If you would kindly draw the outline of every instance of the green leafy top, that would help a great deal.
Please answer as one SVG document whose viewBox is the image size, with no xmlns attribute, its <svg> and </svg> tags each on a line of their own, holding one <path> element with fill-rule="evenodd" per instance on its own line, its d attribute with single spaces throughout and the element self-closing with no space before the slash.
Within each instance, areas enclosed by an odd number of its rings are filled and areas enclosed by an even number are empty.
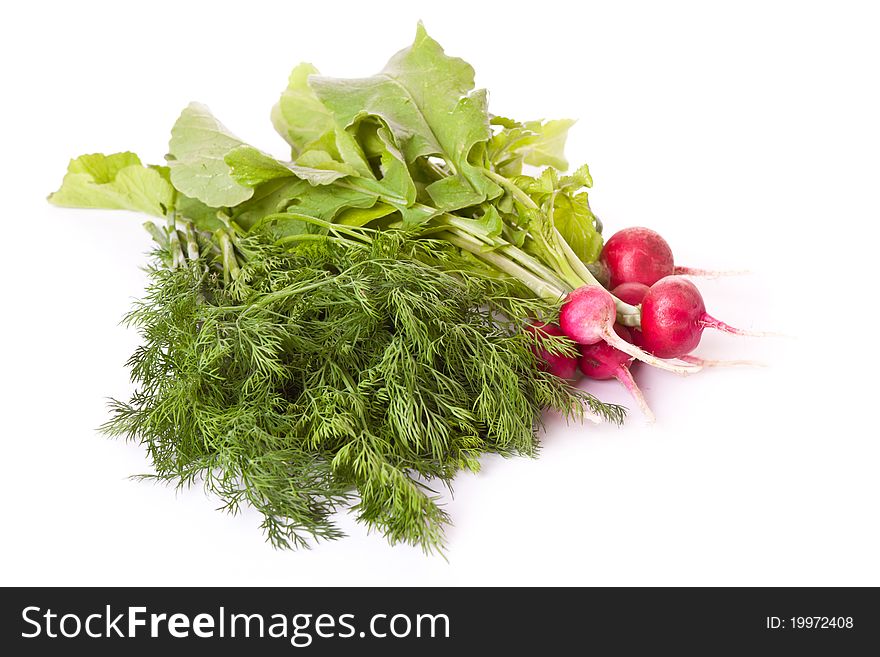
<svg viewBox="0 0 880 657">
<path fill-rule="evenodd" d="M 347 175 L 340 171 L 301 166 L 291 163 L 282 163 L 243 142 L 231 134 L 211 113 L 203 104 L 191 103 L 182 113 L 172 129 L 168 158 L 172 184 L 182 193 L 198 200 L 211 207 L 235 206 L 251 198 L 257 185 L 279 178 L 295 177 L 316 185 L 327 184 Z"/>
<path fill-rule="evenodd" d="M 583 264 L 595 261 L 602 243 L 598 222 L 590 209 L 585 189 L 592 184 L 585 166 L 569 177 L 555 174 L 568 166 L 562 149 L 572 120 L 519 121 L 489 114 L 485 89 L 474 89 L 474 69 L 461 59 L 448 56 L 419 23 L 413 45 L 395 54 L 377 75 L 359 79 L 322 77 L 311 63 L 295 67 L 272 114 L 274 126 L 291 147 L 292 161 L 281 161 L 233 136 L 204 106 L 194 102 L 184 109 L 172 130 L 167 170 L 136 166 L 122 174 L 118 183 L 97 186 L 90 176 L 71 173 L 52 201 L 72 205 L 131 206 L 161 217 L 173 209 L 178 220 L 187 219 L 198 229 L 215 231 L 236 225 L 241 231 L 266 230 L 279 239 L 306 232 L 303 217 L 350 226 L 402 227 L 417 234 L 449 234 L 457 245 L 528 284 L 533 291 L 551 299 L 593 278 Z M 522 173 L 524 165 L 547 167 L 536 183 Z M 556 252 L 565 244 L 579 261 L 570 263 Z M 481 223 L 499 217 L 505 229 L 494 232 Z M 132 154 L 117 154 L 109 158 L 133 165 Z M 501 253 L 515 264 L 486 255 L 487 250 Z"/>
<path fill-rule="evenodd" d="M 163 218 L 174 205 L 175 191 L 168 179 L 168 170 L 160 167 L 145 167 L 135 153 L 123 152 L 106 156 L 102 154 L 83 155 L 70 161 L 68 168 L 60 189 L 47 198 L 51 203 L 61 206 L 131 210 Z"/>
<path fill-rule="evenodd" d="M 489 154 L 498 171 L 505 175 L 518 175 L 522 173 L 522 164 L 536 166 L 549 166 L 561 171 L 567 170 L 568 163 L 564 155 L 564 148 L 568 130 L 575 122 L 569 119 L 542 121 L 528 121 L 522 123 L 502 117 L 492 117 L 491 124 L 501 128 L 492 138 L 489 145 Z"/>
</svg>

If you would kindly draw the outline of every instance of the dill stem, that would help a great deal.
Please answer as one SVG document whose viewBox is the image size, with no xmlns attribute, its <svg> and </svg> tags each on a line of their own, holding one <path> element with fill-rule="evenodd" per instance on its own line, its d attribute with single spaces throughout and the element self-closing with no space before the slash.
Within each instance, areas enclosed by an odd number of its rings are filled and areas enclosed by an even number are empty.
<svg viewBox="0 0 880 657">
<path fill-rule="evenodd" d="M 316 281 L 312 283 L 304 285 L 292 285 L 264 295 L 249 304 L 252 306 L 263 306 L 277 299 L 294 294 L 300 294 L 320 287 L 330 282 L 329 278 L 325 280 Z"/>
<path fill-rule="evenodd" d="M 353 238 L 367 243 L 371 243 L 372 239 L 364 233 L 372 230 L 365 228 L 356 229 L 340 224 L 323 220 L 304 214 L 289 212 L 282 212 L 268 215 L 261 221 L 270 221 L 276 219 L 292 219 L 325 228 L 331 231 L 343 234 Z"/>
<path fill-rule="evenodd" d="M 329 241 L 344 245 L 359 247 L 363 247 L 366 245 L 340 237 L 328 235 L 314 234 L 305 233 L 285 236 L 276 241 L 275 244 L 281 246 L 290 243 L 310 241 Z"/>
</svg>

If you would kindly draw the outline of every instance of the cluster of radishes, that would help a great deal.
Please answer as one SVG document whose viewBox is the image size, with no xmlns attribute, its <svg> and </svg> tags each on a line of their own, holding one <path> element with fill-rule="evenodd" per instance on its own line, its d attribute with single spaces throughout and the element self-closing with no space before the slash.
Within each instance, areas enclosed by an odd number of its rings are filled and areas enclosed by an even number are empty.
<svg viewBox="0 0 880 657">
<path fill-rule="evenodd" d="M 710 275 L 716 272 L 676 267 L 669 244 L 658 234 L 650 229 L 638 227 L 620 230 L 605 243 L 600 261 L 608 270 L 610 291 L 599 285 L 583 286 L 570 293 L 561 308 L 558 326 L 545 324 L 533 327 L 550 335 L 566 336 L 579 345 L 580 358 L 541 351 L 540 356 L 549 371 L 565 379 L 574 379 L 579 371 L 588 378 L 600 380 L 615 378 L 626 387 L 651 422 L 654 416 L 628 370 L 635 359 L 680 374 L 689 374 L 708 366 L 723 364 L 743 364 L 749 361 L 709 361 L 690 355 L 700 342 L 702 331 L 707 327 L 739 335 L 762 335 L 732 327 L 708 315 L 700 292 L 684 275 Z M 622 317 L 629 327 L 618 322 L 618 310 L 623 303 L 639 311 Z"/>
</svg>

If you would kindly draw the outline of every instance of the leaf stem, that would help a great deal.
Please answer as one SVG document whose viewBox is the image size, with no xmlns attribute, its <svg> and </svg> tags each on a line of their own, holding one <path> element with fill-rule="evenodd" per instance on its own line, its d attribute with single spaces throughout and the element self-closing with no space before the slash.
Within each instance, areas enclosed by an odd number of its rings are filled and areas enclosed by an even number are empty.
<svg viewBox="0 0 880 657">
<path fill-rule="evenodd" d="M 539 206 L 521 189 L 517 185 L 507 178 L 487 168 L 483 170 L 486 175 L 509 193 L 524 206 L 530 209 L 541 212 Z"/>
<path fill-rule="evenodd" d="M 172 211 L 167 215 L 167 225 L 166 229 L 169 239 L 169 248 L 172 258 L 172 268 L 176 268 L 184 265 L 186 260 L 184 255 L 176 225 L 176 213 Z"/>
<path fill-rule="evenodd" d="M 240 270 L 229 234 L 225 231 L 221 229 L 215 233 L 220 244 L 223 257 L 224 275 L 224 280 L 227 284 L 230 278 L 235 281 L 240 274 Z"/>
<path fill-rule="evenodd" d="M 454 245 L 482 259 L 521 282 L 539 296 L 546 299 L 557 301 L 565 297 L 566 291 L 538 277 L 509 259 L 492 251 L 484 251 L 479 241 L 459 234 L 448 232 L 444 235 L 440 234 L 442 238 Z"/>
<path fill-rule="evenodd" d="M 292 219 L 325 228 L 331 231 L 345 235 L 371 244 L 373 239 L 363 233 L 367 232 L 374 232 L 370 228 L 355 228 L 327 221 L 303 214 L 290 212 L 269 214 L 260 221 L 270 221 L 276 219 Z"/>
<path fill-rule="evenodd" d="M 555 262 L 561 269 L 560 273 L 569 281 L 574 282 L 581 278 L 581 284 L 602 286 L 573 250 L 552 222 L 548 220 L 547 222 L 554 244 L 549 244 L 539 231 L 534 231 L 532 237 Z M 489 169 L 484 169 L 486 175 L 510 193 L 522 205 L 544 216 L 540 208 L 531 197 L 510 180 Z M 640 312 L 638 308 L 622 301 L 613 296 L 615 303 L 619 322 L 625 326 L 634 327 L 640 327 Z"/>
<path fill-rule="evenodd" d="M 459 217 L 445 212 L 442 217 L 451 228 L 450 232 L 457 234 L 464 233 L 483 242 L 497 251 L 506 254 L 514 261 L 530 270 L 538 277 L 568 292 L 573 288 L 552 270 L 523 250 L 503 238 L 490 236 L 486 233 L 480 233 L 473 230 L 471 223 Z"/>
<path fill-rule="evenodd" d="M 152 221 L 147 221 L 142 224 L 145 229 L 150 234 L 153 239 L 162 249 L 167 250 L 169 246 L 168 239 L 168 235 L 164 232 Z"/>
<path fill-rule="evenodd" d="M 280 246 L 289 243 L 311 241 L 329 241 L 339 243 L 348 246 L 363 247 L 367 246 L 359 242 L 356 242 L 337 236 L 306 233 L 304 234 L 297 234 L 285 236 L 277 240 L 275 244 Z"/>
<path fill-rule="evenodd" d="M 194 261 L 199 259 L 199 247 L 191 222 L 185 222 L 184 227 L 184 232 L 187 244 L 187 255 L 190 260 Z"/>
</svg>

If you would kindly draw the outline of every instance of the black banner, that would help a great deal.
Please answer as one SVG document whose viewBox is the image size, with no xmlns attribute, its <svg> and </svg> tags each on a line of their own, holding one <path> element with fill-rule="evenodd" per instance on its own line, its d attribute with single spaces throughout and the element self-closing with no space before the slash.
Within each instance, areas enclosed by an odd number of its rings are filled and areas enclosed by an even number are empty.
<svg viewBox="0 0 880 657">
<path fill-rule="evenodd" d="M 880 647 L 880 606 L 876 589 L 814 588 L 591 588 L 428 589 L 422 588 L 192 588 L 8 588 L 2 590 L 0 646 L 7 655 L 33 654 L 52 655 L 79 648 L 91 655 L 139 654 L 141 649 L 161 650 L 161 656 L 192 655 L 194 649 L 208 649 L 211 654 L 308 655 L 348 654 L 360 650 L 392 655 L 470 654 L 477 646 L 519 654 L 586 654 L 601 647 L 603 654 L 728 654 L 734 650 L 766 650 L 768 654 L 820 654 L 847 655 Z"/>
</svg>

